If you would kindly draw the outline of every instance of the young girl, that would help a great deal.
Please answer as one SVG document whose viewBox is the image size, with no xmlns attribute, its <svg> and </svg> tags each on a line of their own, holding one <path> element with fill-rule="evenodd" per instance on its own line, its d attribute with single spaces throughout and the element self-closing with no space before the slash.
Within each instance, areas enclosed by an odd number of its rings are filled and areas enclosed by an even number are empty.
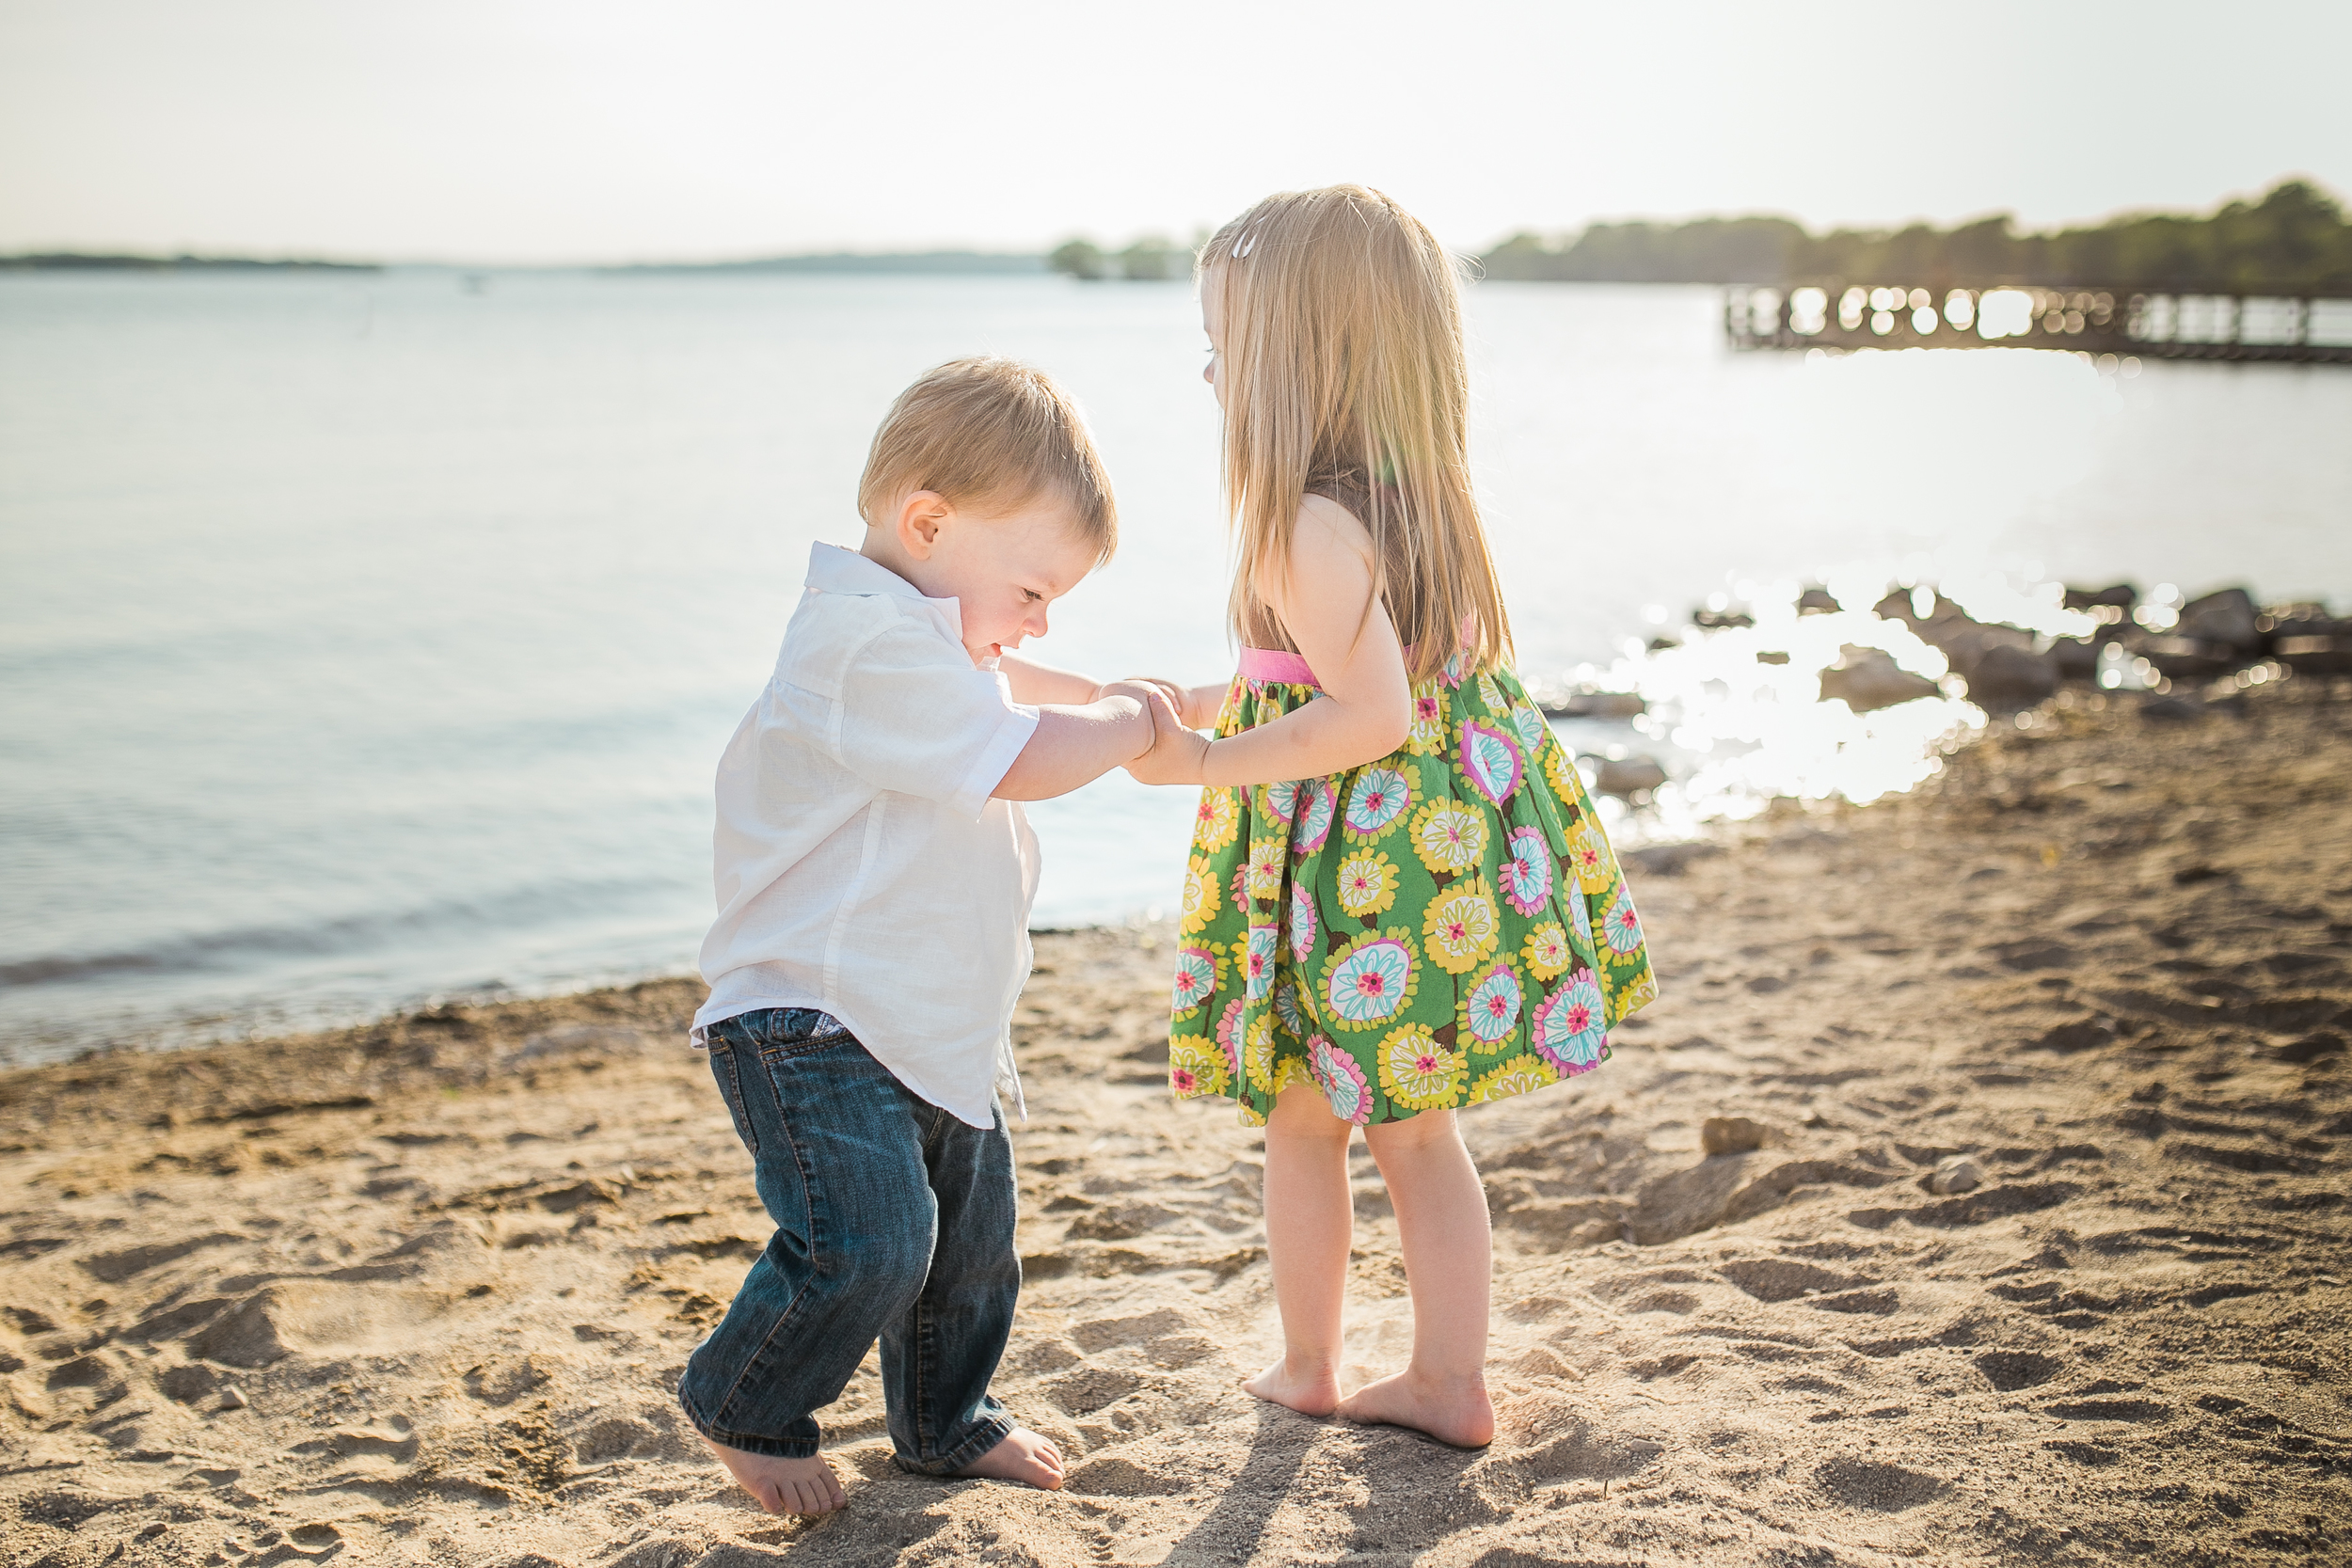
<svg viewBox="0 0 2352 1568">
<path fill-rule="evenodd" d="M 1184 897 L 1171 1033 L 1171 1085 L 1179 1097 L 1226 1094 L 1267 1134 L 1264 1205 L 1285 1354 L 1244 1387 L 1300 1412 L 1407 1425 L 1461 1447 L 1489 1442 L 1495 1419 L 1483 1382 L 1491 1254 L 1486 1197 L 1454 1122 L 1454 1108 L 1526 1092 L 1593 1069 L 1609 1056 L 1607 1031 L 1656 994 L 1637 914 L 1572 762 L 1510 668 L 1509 622 L 1469 481 L 1460 301 L 1449 259 L 1423 225 L 1376 191 L 1345 186 L 1270 197 L 1212 238 L 1198 265 L 1211 382 L 1224 411 L 1224 486 L 1240 545 L 1230 613 L 1244 647 L 1231 685 L 1174 691 L 1184 725 L 1216 727 L 1132 765 L 1145 782 L 1204 785 Z M 1342 1399 L 1337 1377 L 1352 1206 L 1345 1150 L 1359 1125 L 1392 1195 L 1415 1318 L 1410 1365 Z"/>
</svg>

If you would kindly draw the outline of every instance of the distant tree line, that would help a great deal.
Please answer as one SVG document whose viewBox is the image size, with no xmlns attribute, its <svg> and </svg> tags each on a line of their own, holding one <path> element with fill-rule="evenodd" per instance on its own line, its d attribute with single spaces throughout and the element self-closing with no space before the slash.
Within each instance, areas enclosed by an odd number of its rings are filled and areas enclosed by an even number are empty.
<svg viewBox="0 0 2352 1568">
<path fill-rule="evenodd" d="M 1157 236 L 1141 238 L 1120 251 L 1107 252 L 1083 237 L 1067 241 L 1050 253 L 1046 261 L 1054 271 L 1083 280 L 1099 280 L 1115 277 L 1139 281 L 1185 280 L 1191 277 L 1194 249 Z"/>
<path fill-rule="evenodd" d="M 1953 283 L 2087 284 L 2156 291 L 2233 293 L 2352 292 L 2352 230 L 2337 199 L 2309 182 L 2278 182 L 2256 202 L 2231 201 L 2210 214 L 2140 214 L 2047 233 L 2019 233 L 2006 213 L 1942 230 L 1923 223 L 1898 230 L 1839 230 L 1816 236 L 1788 219 L 1762 216 L 1706 218 L 1681 224 L 1633 222 L 1592 225 L 1571 238 L 1519 233 L 1479 259 L 1486 277 L 1497 279 L 1772 284 L 1800 279 L 1895 280 L 1935 288 Z"/>
<path fill-rule="evenodd" d="M 208 258 L 186 255 L 168 257 L 63 252 L 0 256 L 0 271 L 54 270 L 130 271 L 220 270 L 242 271 L 332 271 L 374 272 L 382 270 L 378 264 L 304 260 L 263 260 L 242 258 Z"/>
</svg>

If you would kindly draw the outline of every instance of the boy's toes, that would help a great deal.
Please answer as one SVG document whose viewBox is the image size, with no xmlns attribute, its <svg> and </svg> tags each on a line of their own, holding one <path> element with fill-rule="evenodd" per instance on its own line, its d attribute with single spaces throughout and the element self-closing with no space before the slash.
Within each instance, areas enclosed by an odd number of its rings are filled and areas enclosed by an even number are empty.
<svg viewBox="0 0 2352 1568">
<path fill-rule="evenodd" d="M 1063 1462 L 1057 1447 L 1050 1440 L 1026 1429 L 1017 1429 L 961 1473 L 963 1477 L 995 1479 L 1025 1483 L 1044 1490 L 1059 1490 L 1064 1481 Z"/>
</svg>

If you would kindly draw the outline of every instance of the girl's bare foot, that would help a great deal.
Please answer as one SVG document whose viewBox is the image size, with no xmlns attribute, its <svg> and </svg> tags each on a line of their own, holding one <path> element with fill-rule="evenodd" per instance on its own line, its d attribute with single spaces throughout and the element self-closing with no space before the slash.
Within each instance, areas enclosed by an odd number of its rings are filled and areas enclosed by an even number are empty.
<svg viewBox="0 0 2352 1568">
<path fill-rule="evenodd" d="M 959 1474 L 965 1478 L 996 1479 L 1025 1483 L 1043 1490 L 1060 1490 L 1064 1481 L 1064 1465 L 1057 1449 L 1050 1440 L 1028 1429 L 1016 1429 Z"/>
<path fill-rule="evenodd" d="M 1279 1404 L 1308 1416 L 1320 1418 L 1330 1415 L 1341 1404 L 1336 1370 L 1328 1365 L 1295 1371 L 1287 1354 L 1255 1376 L 1241 1381 L 1240 1387 L 1259 1399 Z"/>
<path fill-rule="evenodd" d="M 1495 1428 L 1494 1411 L 1480 1374 L 1461 1378 L 1435 1378 L 1417 1373 L 1411 1368 L 1365 1386 L 1338 1404 L 1338 1414 L 1351 1421 L 1397 1425 L 1421 1431 L 1451 1446 L 1478 1449 L 1491 1442 Z"/>
<path fill-rule="evenodd" d="M 706 1444 L 743 1489 L 769 1513 L 820 1515 L 845 1507 L 847 1498 L 830 1465 L 820 1456 L 793 1459 L 760 1455 L 723 1446 L 705 1438 Z"/>
</svg>

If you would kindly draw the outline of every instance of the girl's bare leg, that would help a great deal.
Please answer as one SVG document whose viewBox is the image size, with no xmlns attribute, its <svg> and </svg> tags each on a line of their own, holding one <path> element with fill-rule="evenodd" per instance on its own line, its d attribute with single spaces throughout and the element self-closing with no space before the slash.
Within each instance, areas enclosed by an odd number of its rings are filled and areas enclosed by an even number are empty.
<svg viewBox="0 0 2352 1568">
<path fill-rule="evenodd" d="M 1274 1364 L 1240 1386 L 1257 1397 L 1315 1417 L 1329 1415 L 1338 1404 L 1342 1309 L 1352 1227 L 1352 1200 L 1347 1173 L 1347 1150 L 1352 1126 L 1332 1116 L 1320 1091 L 1294 1084 L 1279 1096 L 1266 1126 L 1263 1196 L 1269 1259 L 1283 1331 L 1285 1353 Z"/>
<path fill-rule="evenodd" d="M 1487 1341 L 1491 1253 L 1488 1215 L 1483 1187 L 1449 1109 L 1366 1128 L 1368 1144 L 1383 1174 L 1395 1210 L 1414 1316 L 1411 1362 L 1404 1371 L 1370 1383 L 1338 1405 L 1338 1413 L 1351 1420 L 1409 1426 L 1457 1447 L 1484 1447 L 1494 1435 L 1494 1412 L 1482 1376 Z"/>
</svg>

